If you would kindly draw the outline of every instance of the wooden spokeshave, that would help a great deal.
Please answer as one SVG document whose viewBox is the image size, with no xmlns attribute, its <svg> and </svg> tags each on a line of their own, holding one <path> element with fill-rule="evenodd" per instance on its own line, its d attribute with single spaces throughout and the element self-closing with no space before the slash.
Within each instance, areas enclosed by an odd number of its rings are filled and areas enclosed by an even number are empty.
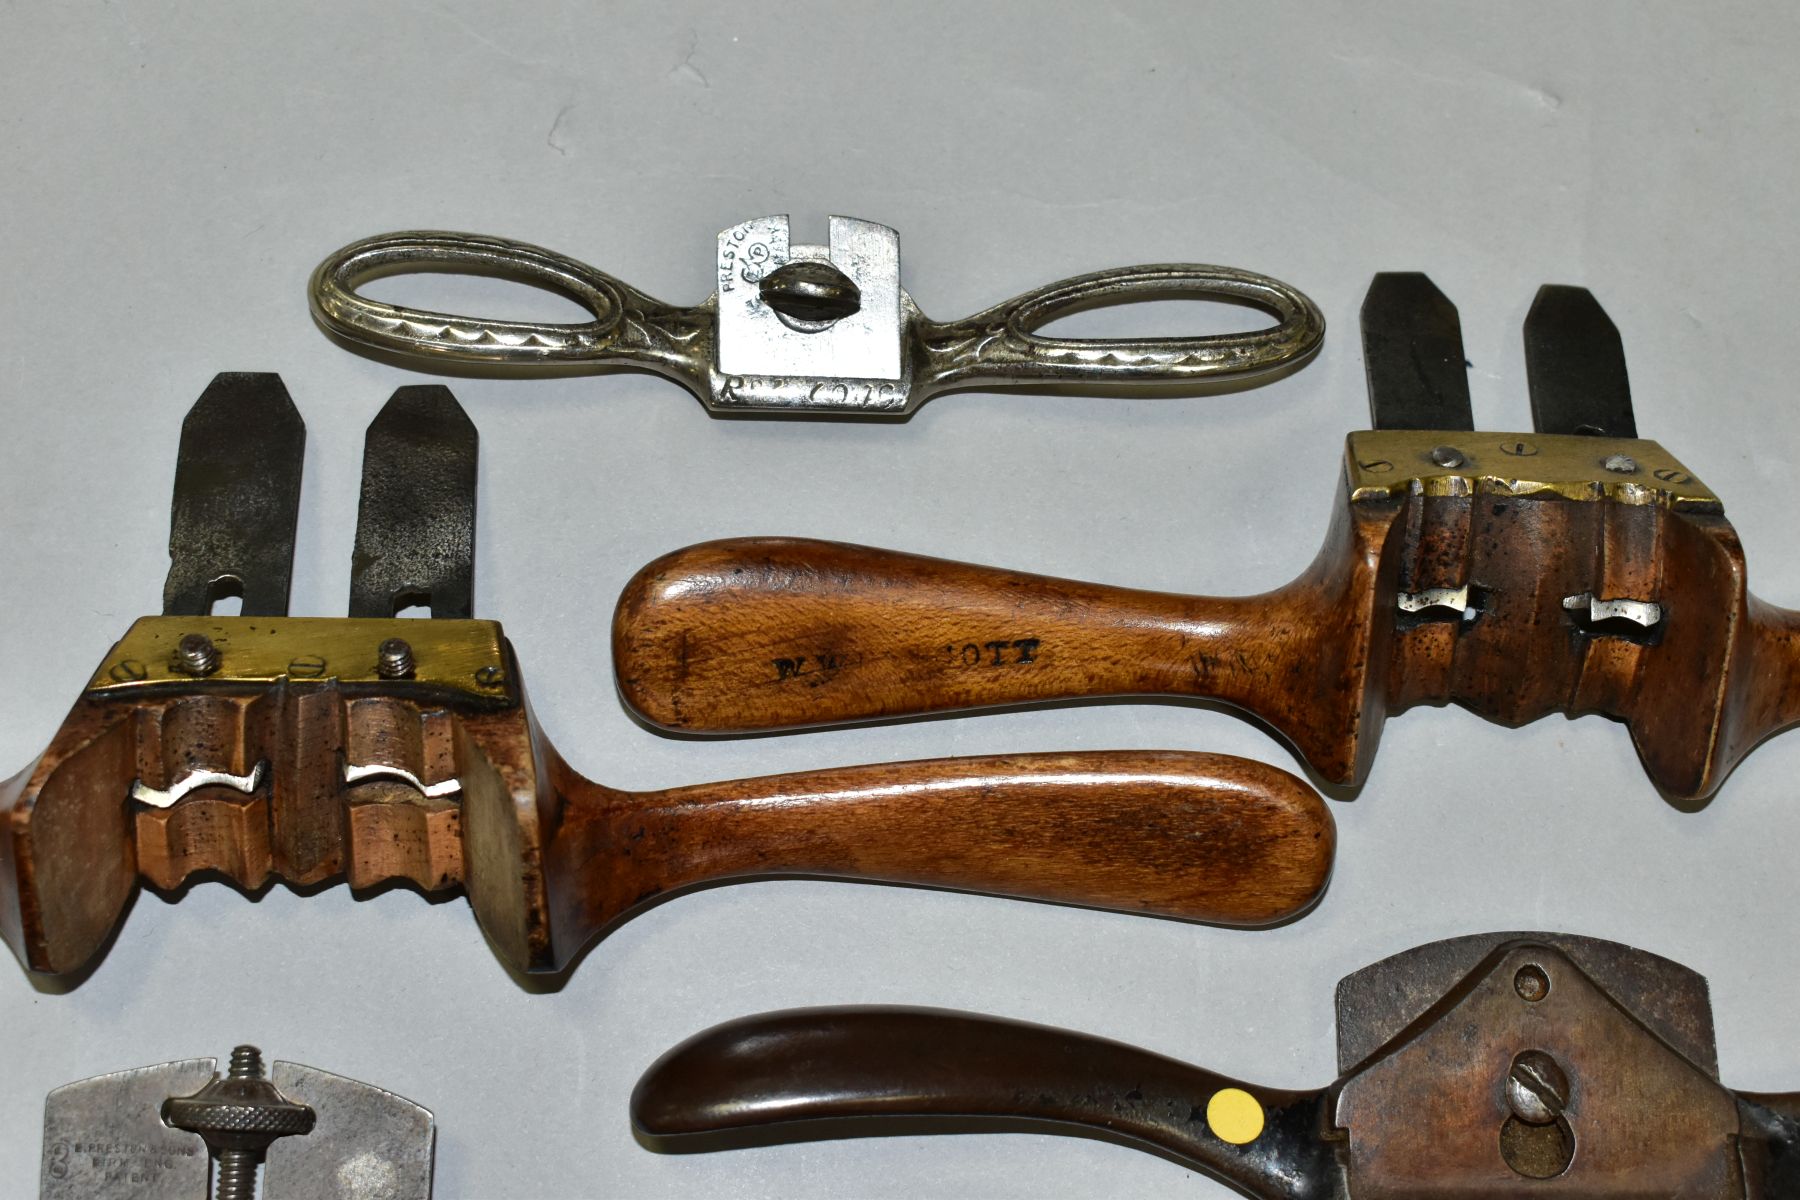
<svg viewBox="0 0 1800 1200">
<path fill-rule="evenodd" d="M 106 655 L 43 756 L 0 788 L 0 935 L 31 971 L 73 973 L 98 956 L 142 880 L 165 890 L 208 872 L 253 890 L 276 878 L 301 886 L 341 877 L 358 889 L 401 878 L 429 892 L 462 887 L 499 958 L 516 971 L 560 971 L 611 922 L 681 888 L 724 879 L 791 874 L 912 883 L 1250 926 L 1286 919 L 1314 904 L 1330 876 L 1335 826 L 1315 792 L 1288 772 L 1221 755 L 1125 751 L 952 759 L 844 768 L 635 794 L 581 778 L 551 746 L 531 715 L 514 655 L 497 622 L 472 619 L 477 433 L 446 388 L 402 387 L 368 428 L 348 618 L 287 616 L 305 429 L 278 376 L 227 373 L 207 388 L 183 425 L 164 613 L 139 619 Z M 242 598 L 237 615 L 213 612 L 230 595 Z M 396 616 L 405 607 L 429 607 L 431 620 Z"/>
<path fill-rule="evenodd" d="M 1377 275 L 1361 312 L 1374 429 L 1348 435 L 1340 504 L 1315 562 L 1294 582 L 1258 597 L 1212 598 L 1128 590 L 857 546 L 800 539 L 730 539 L 679 550 L 645 567 L 625 589 L 614 619 L 614 659 L 623 698 L 651 723 L 688 732 L 738 733 L 1027 703 L 1128 696 L 1202 697 L 1243 707 L 1273 727 L 1327 780 L 1346 785 L 1364 781 L 1387 713 L 1453 701 L 1497 722 L 1518 725 L 1554 712 L 1608 714 L 1626 723 L 1649 777 L 1675 802 L 1710 798 L 1735 763 L 1764 737 L 1800 719 L 1800 615 L 1749 596 L 1742 548 L 1718 498 L 1661 444 L 1637 438 L 1621 342 L 1615 326 L 1585 288 L 1544 286 L 1524 322 L 1534 432 L 1475 432 L 1456 308 L 1421 274 Z"/>
<path fill-rule="evenodd" d="M 1616 943 L 1558 933 L 1498 933 L 1450 939 L 1396 955 L 1343 978 L 1337 989 L 1338 1080 L 1317 1090 L 1276 1089 L 1237 1081 L 1130 1045 L 1021 1022 L 925 1008 L 818 1008 L 748 1017 L 703 1032 L 663 1056 L 639 1082 L 631 1104 L 639 1137 L 656 1150 L 685 1151 L 880 1133 L 1031 1131 L 1095 1137 L 1163 1155 L 1260 1200 L 1503 1200 L 1536 1197 L 1624 1200 L 1789 1200 L 1800 1193 L 1800 1095 L 1735 1092 L 1720 1083 L 1708 989 L 1702 976 L 1667 959 Z"/>
</svg>

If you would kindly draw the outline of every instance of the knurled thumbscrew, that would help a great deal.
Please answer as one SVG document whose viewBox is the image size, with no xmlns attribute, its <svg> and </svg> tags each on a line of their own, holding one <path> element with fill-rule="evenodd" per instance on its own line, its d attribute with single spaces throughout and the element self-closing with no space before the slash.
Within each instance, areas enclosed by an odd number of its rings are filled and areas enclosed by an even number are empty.
<svg viewBox="0 0 1800 1200">
<path fill-rule="evenodd" d="M 232 1051 L 227 1078 L 215 1077 L 192 1096 L 167 1098 L 162 1105 L 162 1118 L 169 1126 L 200 1134 L 219 1162 L 214 1200 L 255 1200 L 258 1167 L 268 1146 L 279 1137 L 308 1134 L 315 1124 L 315 1113 L 310 1107 L 287 1100 L 264 1075 L 262 1056 L 256 1046 L 242 1045 Z"/>
</svg>

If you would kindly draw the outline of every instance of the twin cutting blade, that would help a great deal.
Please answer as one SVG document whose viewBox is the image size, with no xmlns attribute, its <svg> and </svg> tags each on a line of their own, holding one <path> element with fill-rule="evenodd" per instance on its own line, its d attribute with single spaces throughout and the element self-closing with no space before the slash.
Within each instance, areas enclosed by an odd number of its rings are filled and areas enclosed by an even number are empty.
<svg viewBox="0 0 1800 1200">
<path fill-rule="evenodd" d="M 1361 309 L 1361 323 L 1373 429 L 1466 431 L 1474 428 L 1459 317 L 1455 307 L 1422 272 L 1392 272 L 1375 275 Z M 1616 327 L 1587 288 L 1547 284 L 1540 289 L 1524 323 L 1524 346 L 1534 430 L 1546 434 L 1577 434 L 1623 438 L 1637 438 L 1622 342 Z"/>
<path fill-rule="evenodd" d="M 468 619 L 472 616 L 478 433 L 449 390 L 441 385 L 399 388 L 370 425 L 366 434 L 361 499 L 352 568 L 349 616 L 363 618 L 389 618 L 408 605 L 428 606 L 432 617 Z"/>
<path fill-rule="evenodd" d="M 184 419 L 176 472 L 170 542 L 171 568 L 164 587 L 164 615 L 208 615 L 216 601 L 235 595 L 242 596 L 242 616 L 281 616 L 287 613 L 295 543 L 305 439 L 305 426 L 278 375 L 265 373 L 224 373 L 217 375 Z"/>
<path fill-rule="evenodd" d="M 1615 325 L 1588 289 L 1561 285 L 1544 285 L 1538 293 L 1523 325 L 1527 372 L 1535 430 L 1549 434 L 1582 434 L 1620 438 L 1637 437 L 1622 341 Z"/>
<path fill-rule="evenodd" d="M 215 378 L 185 418 L 177 466 L 170 547 L 171 567 L 165 586 L 164 615 L 209 615 L 218 600 L 241 594 L 243 616 L 285 616 L 288 611 L 305 444 L 305 427 L 278 374 L 224 373 Z M 368 427 L 349 607 L 351 617 L 388 618 L 410 605 L 429 606 L 433 618 L 469 618 L 472 614 L 478 433 L 447 387 L 432 385 L 399 388 Z"/>
<path fill-rule="evenodd" d="M 1394 272 L 1375 275 L 1361 308 L 1361 330 L 1374 429 L 1474 429 L 1458 310 L 1423 272 Z"/>
</svg>

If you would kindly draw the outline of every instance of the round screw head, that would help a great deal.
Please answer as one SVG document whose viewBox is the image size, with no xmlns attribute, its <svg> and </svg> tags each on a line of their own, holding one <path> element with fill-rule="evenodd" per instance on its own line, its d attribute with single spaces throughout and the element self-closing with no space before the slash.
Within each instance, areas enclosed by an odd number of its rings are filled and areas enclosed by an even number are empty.
<svg viewBox="0 0 1800 1200">
<path fill-rule="evenodd" d="M 381 678 L 393 680 L 411 678 L 415 671 L 415 663 L 412 648 L 408 642 L 400 638 L 387 638 L 378 647 L 377 673 Z"/>
<path fill-rule="evenodd" d="M 188 633 L 179 640 L 176 653 L 176 665 L 187 674 L 200 677 L 212 674 L 219 666 L 220 656 L 216 645 L 205 635 L 197 633 Z"/>
<path fill-rule="evenodd" d="M 1628 455 L 1616 453 L 1608 456 L 1603 460 L 1603 466 L 1608 471 L 1621 474 L 1633 474 L 1639 469 L 1636 461 Z"/>
<path fill-rule="evenodd" d="M 1438 466 L 1451 469 L 1463 466 L 1467 460 L 1463 453 L 1457 448 L 1442 444 L 1431 451 L 1429 457 Z"/>
<path fill-rule="evenodd" d="M 856 313 L 860 308 L 860 290 L 850 278 L 829 262 L 795 259 L 764 276 L 759 285 L 760 298 L 779 314 L 803 325 L 816 325 L 821 328 Z"/>
<path fill-rule="evenodd" d="M 1543 999 L 1550 990 L 1549 978 L 1541 968 L 1534 964 L 1527 964 L 1519 969 L 1514 978 L 1515 990 L 1522 999 L 1534 1003 Z"/>
<path fill-rule="evenodd" d="M 1550 1055 L 1540 1050 L 1527 1050 L 1516 1056 L 1511 1067 L 1506 1087 L 1508 1104 L 1518 1119 L 1532 1125 L 1546 1125 L 1556 1120 L 1566 1110 L 1569 1094 L 1569 1082 L 1565 1073 Z"/>
</svg>

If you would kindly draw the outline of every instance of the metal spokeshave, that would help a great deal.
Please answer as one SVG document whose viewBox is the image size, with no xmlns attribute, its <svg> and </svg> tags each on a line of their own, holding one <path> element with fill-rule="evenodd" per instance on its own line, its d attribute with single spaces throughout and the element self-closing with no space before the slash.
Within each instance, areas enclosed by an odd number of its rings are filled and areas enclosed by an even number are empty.
<svg viewBox="0 0 1800 1200">
<path fill-rule="evenodd" d="M 1282 282 L 1253 272 L 1195 264 L 1158 264 L 1096 272 L 1040 288 L 957 322 L 928 319 L 901 287 L 898 234 L 886 226 L 842 216 L 831 216 L 826 247 L 792 242 L 787 215 L 746 220 L 718 235 L 715 295 L 695 307 L 668 306 L 584 263 L 523 242 L 447 232 L 399 232 L 354 243 L 327 257 L 312 276 L 309 293 L 314 316 L 327 331 L 350 343 L 415 359 L 514 367 L 640 368 L 668 375 L 693 391 L 712 411 L 904 416 L 931 395 L 952 388 L 1083 385 L 1109 389 L 1193 386 L 1293 365 L 1313 354 L 1323 337 L 1324 319 L 1310 299 Z M 581 324 L 486 320 L 399 307 L 356 294 L 356 287 L 381 276 L 427 270 L 502 277 L 559 291 L 592 311 L 594 320 Z M 1035 331 L 1062 315 L 1100 305 L 1177 298 L 1221 300 L 1254 306 L 1278 318 L 1274 328 L 1209 336 L 1106 339 L 1045 337 Z"/>
<path fill-rule="evenodd" d="M 183 1060 L 91 1077 L 53 1090 L 46 1099 L 39 1200 L 254 1200 L 402 1200 L 429 1200 L 432 1193 L 436 1125 L 431 1111 L 383 1089 L 297 1063 L 275 1061 L 265 1078 L 261 1053 L 253 1045 L 236 1047 L 223 1078 L 213 1057 Z"/>
<path fill-rule="evenodd" d="M 655 1149 L 684 1152 L 825 1136 L 893 1131 L 970 1132 L 999 1128 L 1087 1134 L 1161 1154 L 1262 1200 L 1477 1200 L 1536 1196 L 1615 1200 L 1785 1200 L 1800 1194 L 1800 1096 L 1736 1093 L 1719 1084 L 1708 991 L 1701 976 L 1663 958 L 1620 944 L 1570 935 L 1499 932 L 1438 942 L 1384 960 L 1343 979 L 1337 990 L 1338 1081 L 1314 1092 L 1272 1089 L 1235 1081 L 1130 1046 L 1040 1026 L 938 1010 L 890 1008 L 812 1009 L 747 1018 L 700 1034 L 659 1059 L 641 1080 L 631 1102 L 635 1127 Z"/>
</svg>

